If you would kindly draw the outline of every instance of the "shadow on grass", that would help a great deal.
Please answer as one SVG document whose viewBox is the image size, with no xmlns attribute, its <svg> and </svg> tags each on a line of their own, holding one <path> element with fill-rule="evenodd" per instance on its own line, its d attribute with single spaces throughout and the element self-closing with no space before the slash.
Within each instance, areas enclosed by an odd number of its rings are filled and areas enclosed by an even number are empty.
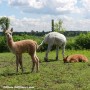
<svg viewBox="0 0 90 90">
<path fill-rule="evenodd" d="M 60 60 L 52 59 L 48 59 L 47 63 L 48 62 L 51 62 L 58 61 Z M 46 62 L 46 61 L 45 60 L 45 62 Z"/>
<path fill-rule="evenodd" d="M 5 76 L 3 77 L 9 76 L 13 76 L 26 74 L 30 74 L 32 72 L 27 72 L 21 73 L 17 73 L 13 72 L 15 73 L 4 73 L 0 74 L 0 76 Z"/>
<path fill-rule="evenodd" d="M 48 59 L 48 61 L 42 60 L 44 61 L 39 61 L 39 63 L 47 62 L 51 62 L 60 61 L 62 60 L 51 59 Z"/>
</svg>

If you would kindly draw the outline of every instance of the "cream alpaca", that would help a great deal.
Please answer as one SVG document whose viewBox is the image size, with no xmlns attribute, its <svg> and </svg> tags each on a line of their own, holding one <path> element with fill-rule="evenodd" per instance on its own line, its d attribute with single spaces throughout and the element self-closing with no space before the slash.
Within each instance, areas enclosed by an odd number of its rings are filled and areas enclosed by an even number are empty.
<svg viewBox="0 0 90 90">
<path fill-rule="evenodd" d="M 48 44 L 48 46 L 44 60 L 47 61 L 48 61 L 48 54 L 51 49 L 52 46 L 55 45 L 56 45 L 56 60 L 58 60 L 58 55 L 59 47 L 63 48 L 62 49 L 62 55 L 64 59 L 64 54 L 66 43 L 66 38 L 63 34 L 56 32 L 51 32 L 47 34 L 46 34 L 44 39 L 40 45 L 39 44 L 39 49 L 43 46 L 44 42 L 46 44 Z"/>
<path fill-rule="evenodd" d="M 12 35 L 13 29 L 10 30 L 6 30 L 5 32 L 7 40 L 7 43 L 10 50 L 11 51 L 16 55 L 16 67 L 17 67 L 16 71 L 18 72 L 18 67 L 20 63 L 20 65 L 23 73 L 23 69 L 22 58 L 22 53 L 26 52 L 29 53 L 29 54 L 31 57 L 33 65 L 32 66 L 32 73 L 35 67 L 36 64 L 36 69 L 38 73 L 39 65 L 39 60 L 36 54 L 37 44 L 35 41 L 31 40 L 23 40 L 15 42 L 13 40 Z"/>
</svg>

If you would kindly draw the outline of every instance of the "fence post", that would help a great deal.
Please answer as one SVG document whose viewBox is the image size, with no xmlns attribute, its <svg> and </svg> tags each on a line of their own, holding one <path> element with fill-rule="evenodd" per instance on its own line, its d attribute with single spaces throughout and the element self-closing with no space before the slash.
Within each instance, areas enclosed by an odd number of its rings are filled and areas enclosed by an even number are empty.
<svg viewBox="0 0 90 90">
<path fill-rule="evenodd" d="M 54 32 L 54 20 L 52 18 L 52 32 Z"/>
</svg>

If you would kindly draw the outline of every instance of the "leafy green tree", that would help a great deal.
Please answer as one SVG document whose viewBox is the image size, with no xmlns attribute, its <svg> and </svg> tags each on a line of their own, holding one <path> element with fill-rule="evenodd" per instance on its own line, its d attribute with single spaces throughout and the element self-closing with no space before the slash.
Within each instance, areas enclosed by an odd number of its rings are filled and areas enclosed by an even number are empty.
<svg viewBox="0 0 90 90">
<path fill-rule="evenodd" d="M 55 31 L 58 32 L 59 30 L 58 26 L 59 28 L 59 25 L 57 21 L 54 26 L 55 27 Z"/>
<path fill-rule="evenodd" d="M 10 19 L 7 17 L 3 17 L 1 18 L 0 19 L 0 24 L 1 28 L 3 31 L 8 29 L 10 25 Z"/>
<path fill-rule="evenodd" d="M 60 19 L 59 21 L 55 23 L 54 28 L 55 26 L 55 31 L 57 32 L 61 32 L 61 33 L 65 32 L 65 28 L 62 27 L 63 21 Z"/>
<path fill-rule="evenodd" d="M 63 21 L 60 19 L 58 23 L 59 31 L 61 31 L 62 27 Z"/>
</svg>

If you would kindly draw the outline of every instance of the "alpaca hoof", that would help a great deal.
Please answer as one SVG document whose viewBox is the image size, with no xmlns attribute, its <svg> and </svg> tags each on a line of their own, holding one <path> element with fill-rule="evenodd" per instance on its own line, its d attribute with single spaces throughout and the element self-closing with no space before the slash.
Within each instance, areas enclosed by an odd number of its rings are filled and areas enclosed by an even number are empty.
<svg viewBox="0 0 90 90">
<path fill-rule="evenodd" d="M 45 60 L 43 61 L 48 62 L 48 59 L 46 58 L 43 59 Z"/>
</svg>

